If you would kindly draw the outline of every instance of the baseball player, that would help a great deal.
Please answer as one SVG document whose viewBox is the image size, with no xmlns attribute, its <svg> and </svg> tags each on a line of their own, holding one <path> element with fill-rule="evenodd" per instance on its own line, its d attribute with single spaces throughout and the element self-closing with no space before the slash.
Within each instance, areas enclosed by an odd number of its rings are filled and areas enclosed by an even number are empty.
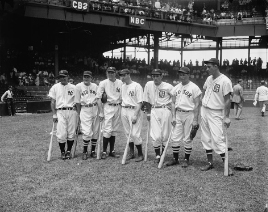
<svg viewBox="0 0 268 212">
<path fill-rule="evenodd" d="M 160 152 L 161 144 L 164 150 L 165 143 L 168 139 L 171 129 L 172 125 L 171 124 L 173 115 L 171 108 L 175 106 L 173 105 L 171 91 L 174 87 L 170 84 L 162 81 L 163 77 L 161 69 L 154 69 L 151 73 L 153 80 L 146 83 L 144 90 L 143 99 L 145 105 L 147 110 L 147 120 L 150 121 L 151 127 L 150 134 L 156 155 L 155 163 L 159 163 L 160 159 Z"/>
<path fill-rule="evenodd" d="M 93 78 L 91 71 L 84 71 L 83 76 L 83 82 L 77 84 L 75 91 L 75 101 L 78 113 L 80 118 L 81 124 L 81 131 L 83 135 L 83 142 L 84 146 L 82 159 L 85 160 L 88 158 L 88 146 L 91 139 L 91 152 L 90 156 L 94 158 L 96 157 L 95 149 L 97 141 L 100 123 L 99 122 L 98 110 L 97 101 L 97 90 L 98 86 L 94 83 L 91 82 Z"/>
<path fill-rule="evenodd" d="M 242 84 L 243 86 L 243 80 L 241 79 L 239 79 L 237 84 L 233 87 L 232 102 L 234 102 L 234 114 L 237 120 L 239 120 L 242 112 L 243 102 L 244 102 L 243 93 L 243 89 Z"/>
<path fill-rule="evenodd" d="M 13 102 L 13 98 L 14 94 L 13 92 L 13 88 L 11 85 L 7 88 L 9 89 L 1 96 L 1 101 L 4 102 L 5 97 L 6 99 L 6 103 L 8 108 L 8 112 L 10 116 L 14 116 L 16 112 L 15 111 L 14 103 Z"/>
<path fill-rule="evenodd" d="M 77 113 L 75 105 L 75 85 L 68 83 L 68 71 L 62 69 L 59 73 L 59 83 L 53 85 L 49 92 L 49 97 L 51 97 L 51 107 L 53 114 L 53 122 L 57 123 L 57 131 L 56 136 L 59 143 L 61 154 L 61 159 L 71 159 L 71 151 L 74 141 L 75 134 L 77 122 Z M 66 141 L 67 139 L 67 151 L 65 152 Z"/>
<path fill-rule="evenodd" d="M 184 146 L 184 151 L 185 153 L 184 160 L 181 167 L 185 168 L 189 166 L 189 160 L 193 145 L 193 141 L 190 137 L 190 135 L 192 128 L 199 127 L 198 125 L 199 107 L 200 97 L 202 93 L 198 86 L 194 83 L 190 81 L 190 69 L 187 67 L 183 67 L 178 71 L 179 77 L 181 82 L 172 89 L 171 93 L 173 96 L 173 102 L 175 106 L 173 114 L 175 114 L 173 121 L 176 125 L 171 137 L 171 141 L 173 152 L 174 159 L 166 164 L 168 166 L 179 164 L 178 158 L 179 156 L 180 143 L 183 142 Z"/>
<path fill-rule="evenodd" d="M 131 80 L 130 73 L 129 69 L 124 69 L 119 73 L 121 81 L 125 83 L 122 86 L 122 101 L 121 118 L 125 133 L 127 137 L 131 132 L 130 140 L 129 144 L 130 152 L 126 160 L 135 159 L 134 150 L 134 143 L 138 151 L 138 156 L 135 161 L 138 162 L 142 161 L 144 159 L 142 151 L 142 139 L 140 135 L 142 126 L 142 120 L 143 116 L 142 115 L 141 108 L 143 100 L 143 90 L 140 84 Z M 132 130 L 130 133 L 130 126 L 132 123 Z"/>
<path fill-rule="evenodd" d="M 210 60 L 204 61 L 207 66 L 207 70 L 210 75 L 207 79 L 203 87 L 203 94 L 201 112 L 201 141 L 205 150 L 207 155 L 208 163 L 205 167 L 202 167 L 201 171 L 206 171 L 213 168 L 213 159 L 212 152 L 213 150 L 222 157 L 223 162 L 225 158 L 225 146 L 226 144 L 223 140 L 223 125 L 228 128 L 231 122 L 229 118 L 231 100 L 230 99 L 230 93 L 233 92 L 231 80 L 219 71 L 219 61 L 215 58 L 211 58 Z M 232 175 L 232 171 L 233 170 L 229 169 L 229 175 Z"/>
<path fill-rule="evenodd" d="M 114 67 L 108 67 L 106 71 L 107 77 L 108 79 L 101 81 L 99 85 L 97 93 L 97 97 L 98 101 L 97 101 L 100 113 L 100 121 L 104 120 L 103 127 L 103 148 L 102 159 L 106 159 L 107 155 L 107 148 L 109 142 L 110 144 L 110 149 L 109 156 L 118 158 L 120 156 L 115 153 L 114 149 L 116 132 L 118 131 L 121 111 L 121 90 L 123 82 L 120 80 L 116 79 L 116 71 Z M 107 97 L 107 101 L 102 105 L 101 99 L 104 92 L 106 93 Z"/>
<path fill-rule="evenodd" d="M 268 89 L 265 85 L 265 81 L 263 79 L 261 82 L 261 86 L 257 88 L 256 93 L 254 99 L 254 104 L 256 107 L 257 101 L 259 101 L 259 105 L 261 109 L 262 118 L 263 116 L 264 118 L 264 114 L 266 110 L 266 105 L 268 98 Z"/>
</svg>

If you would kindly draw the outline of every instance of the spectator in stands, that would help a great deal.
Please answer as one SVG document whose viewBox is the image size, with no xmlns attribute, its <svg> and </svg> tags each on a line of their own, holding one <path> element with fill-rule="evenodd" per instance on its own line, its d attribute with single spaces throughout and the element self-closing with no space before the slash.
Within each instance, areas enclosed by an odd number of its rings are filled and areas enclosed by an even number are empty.
<svg viewBox="0 0 268 212">
<path fill-rule="evenodd" d="M 7 84 L 6 74 L 4 73 L 3 72 L 0 76 L 0 84 L 4 85 Z"/>
<path fill-rule="evenodd" d="M 13 101 L 14 94 L 13 91 L 13 87 L 10 85 L 8 90 L 2 95 L 1 100 L 3 102 L 7 101 L 6 102 L 8 108 L 8 112 L 10 116 L 14 116 L 16 112 L 15 109 Z"/>
<path fill-rule="evenodd" d="M 69 82 L 70 84 L 74 84 L 74 80 L 71 78 L 70 77 Z"/>
<path fill-rule="evenodd" d="M 35 84 L 35 80 L 32 74 L 30 72 L 28 79 L 29 77 L 29 84 L 30 86 L 34 86 Z"/>
<path fill-rule="evenodd" d="M 160 10 L 161 9 L 161 5 L 159 0 L 156 0 L 155 5 L 155 9 Z"/>
<path fill-rule="evenodd" d="M 40 81 L 38 73 L 35 80 L 35 85 L 38 86 L 40 85 Z"/>
</svg>

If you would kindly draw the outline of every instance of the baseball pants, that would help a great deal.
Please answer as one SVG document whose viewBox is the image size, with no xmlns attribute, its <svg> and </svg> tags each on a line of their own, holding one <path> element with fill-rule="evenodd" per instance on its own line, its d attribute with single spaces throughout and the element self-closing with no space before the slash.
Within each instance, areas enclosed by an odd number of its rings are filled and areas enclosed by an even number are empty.
<svg viewBox="0 0 268 212">
<path fill-rule="evenodd" d="M 142 144 L 142 139 L 140 135 L 141 133 L 142 124 L 142 120 L 143 114 L 142 116 L 142 111 L 140 111 L 136 123 L 132 125 L 132 130 L 130 138 L 130 142 L 134 142 L 135 145 L 139 145 Z M 134 115 L 135 109 L 127 108 L 122 108 L 121 111 L 121 118 L 125 133 L 126 137 L 128 137 L 130 132 L 130 125 L 132 121 L 131 120 L 132 116 Z"/>
<path fill-rule="evenodd" d="M 68 140 L 74 140 L 75 136 L 75 130 L 76 132 L 78 114 L 77 113 L 75 110 L 57 110 L 58 123 L 57 124 L 57 131 L 56 136 L 59 143 L 64 143 Z"/>
<path fill-rule="evenodd" d="M 119 105 L 115 106 L 107 105 L 109 104 L 104 104 L 104 120 L 103 131 L 103 135 L 105 138 L 109 138 L 112 136 L 116 136 L 116 132 L 118 131 L 120 122 L 119 124 L 121 110 L 121 106 Z"/>
<path fill-rule="evenodd" d="M 167 108 L 152 108 L 151 113 L 151 128 L 150 135 L 152 138 L 153 145 L 154 147 L 158 147 L 162 145 L 163 143 L 165 146 L 166 141 L 167 141 L 172 127 L 171 123 L 172 119 L 172 115 L 170 110 Z"/>
<path fill-rule="evenodd" d="M 207 108 L 202 106 L 201 109 L 201 141 L 205 150 L 213 150 L 218 154 L 226 153 L 225 152 L 225 143 L 223 140 L 224 136 L 223 135 L 223 111 L 221 110 L 215 110 Z"/>
<path fill-rule="evenodd" d="M 190 134 L 192 127 L 192 123 L 194 118 L 194 114 L 192 111 L 188 112 L 180 112 L 176 111 L 176 123 L 175 127 L 171 136 L 171 145 L 174 147 L 180 146 L 180 143 L 183 142 L 185 148 L 192 148 L 193 144 L 192 140 L 190 140 Z"/>
<path fill-rule="evenodd" d="M 86 141 L 93 139 L 98 139 L 98 136 L 100 124 L 98 112 L 98 107 L 96 106 L 90 107 L 86 107 L 82 106 L 80 114 L 81 126 L 81 131 L 83 135 L 82 138 Z"/>
</svg>

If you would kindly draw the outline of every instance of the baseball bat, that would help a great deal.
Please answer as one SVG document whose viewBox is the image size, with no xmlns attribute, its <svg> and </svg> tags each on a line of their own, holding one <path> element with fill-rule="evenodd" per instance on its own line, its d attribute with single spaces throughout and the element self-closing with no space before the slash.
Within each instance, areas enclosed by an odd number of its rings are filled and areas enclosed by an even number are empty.
<svg viewBox="0 0 268 212">
<path fill-rule="evenodd" d="M 161 168 L 162 168 L 164 160 L 167 150 L 171 136 L 173 131 L 174 127 L 173 127 L 169 135 L 168 140 L 165 147 L 160 159 L 160 161 L 158 165 L 159 170 Z"/>
<path fill-rule="evenodd" d="M 97 158 L 98 160 L 101 159 L 101 147 L 102 135 L 103 131 L 102 128 L 102 123 L 100 123 L 100 127 L 98 140 L 97 147 Z"/>
<path fill-rule="evenodd" d="M 227 131 L 227 127 L 225 130 L 225 136 L 226 142 L 225 153 L 224 168 L 224 176 L 228 176 L 229 175 L 228 170 L 229 170 L 228 163 L 228 144 Z"/>
<path fill-rule="evenodd" d="M 52 129 L 50 142 L 49 147 L 47 161 L 50 161 L 51 159 L 52 148 L 53 138 L 55 124 L 53 121 L 53 125 Z"/>
<path fill-rule="evenodd" d="M 79 134 L 78 136 L 80 125 L 79 123 L 76 130 L 74 145 L 73 154 L 72 158 L 74 158 L 75 157 L 76 149 L 78 141 L 78 138 Z"/>
<path fill-rule="evenodd" d="M 122 160 L 122 161 L 123 166 L 126 162 L 126 159 L 128 151 L 129 144 L 130 138 L 132 131 L 132 124 L 131 122 L 130 130 L 127 142 L 124 152 Z"/>
<path fill-rule="evenodd" d="M 148 130 L 146 139 L 145 150 L 144 161 L 147 161 L 148 155 L 148 145 L 150 133 L 150 122 L 149 120 Z"/>
</svg>

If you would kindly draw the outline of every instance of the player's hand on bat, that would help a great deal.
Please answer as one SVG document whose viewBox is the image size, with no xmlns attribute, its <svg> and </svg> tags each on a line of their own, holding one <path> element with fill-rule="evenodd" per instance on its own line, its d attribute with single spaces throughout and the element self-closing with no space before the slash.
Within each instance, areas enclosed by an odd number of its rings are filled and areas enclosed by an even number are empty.
<svg viewBox="0 0 268 212">
<path fill-rule="evenodd" d="M 231 123 L 231 120 L 229 118 L 225 117 L 224 120 L 224 125 L 226 128 L 230 128 L 229 127 Z"/>
<path fill-rule="evenodd" d="M 193 119 L 192 125 L 193 127 L 198 125 L 198 121 L 194 120 Z"/>
<path fill-rule="evenodd" d="M 176 119 L 174 117 L 171 123 L 174 128 L 176 124 Z"/>
<path fill-rule="evenodd" d="M 58 122 L 58 119 L 56 114 L 53 114 L 53 122 L 56 123 Z"/>
<path fill-rule="evenodd" d="M 137 116 L 135 115 L 134 114 L 131 118 L 132 124 L 135 124 L 137 121 Z"/>
<path fill-rule="evenodd" d="M 104 119 L 104 117 L 103 113 L 100 113 L 99 115 L 100 121 L 101 123 Z"/>
<path fill-rule="evenodd" d="M 147 120 L 150 121 L 150 116 L 151 118 L 150 114 L 147 114 Z"/>
</svg>

